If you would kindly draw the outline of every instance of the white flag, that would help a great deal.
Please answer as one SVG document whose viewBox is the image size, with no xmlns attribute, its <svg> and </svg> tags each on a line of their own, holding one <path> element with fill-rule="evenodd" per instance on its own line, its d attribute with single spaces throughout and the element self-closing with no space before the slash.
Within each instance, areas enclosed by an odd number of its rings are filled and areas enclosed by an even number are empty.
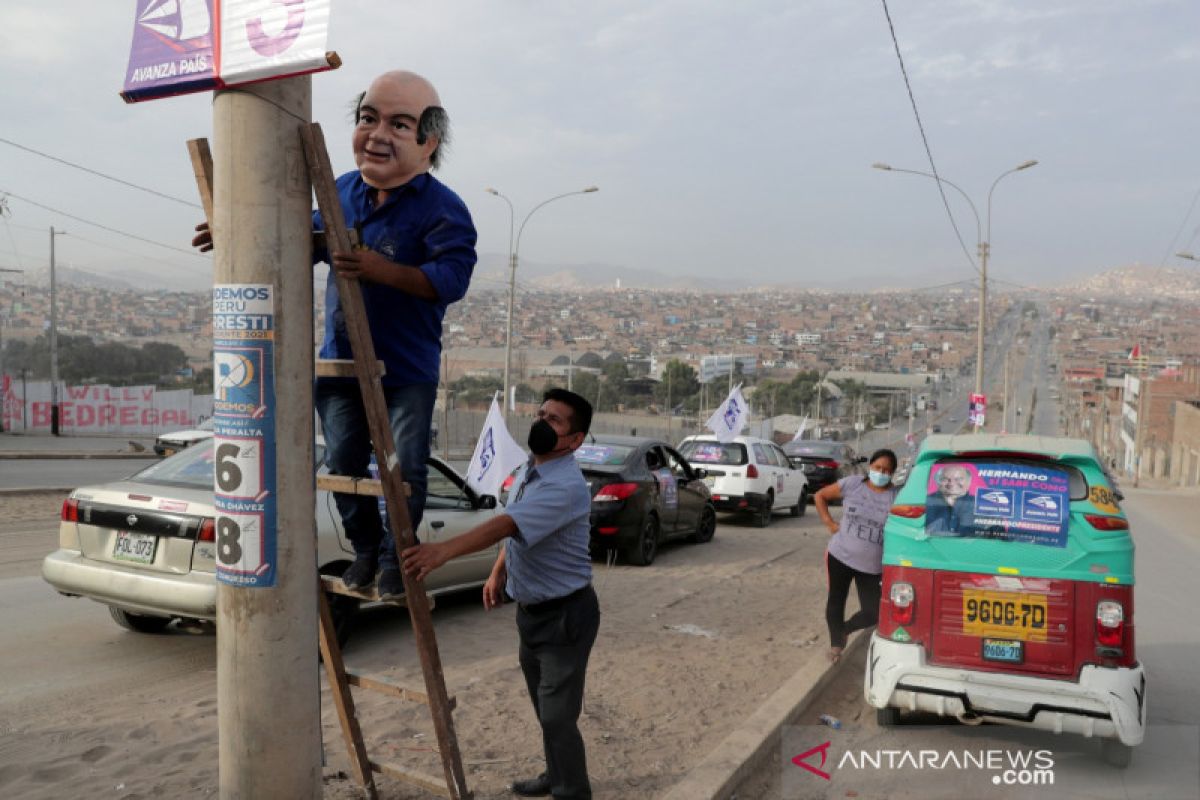
<svg viewBox="0 0 1200 800">
<path fill-rule="evenodd" d="M 808 417 L 806 415 L 802 420 L 797 430 L 797 431 L 793 437 L 792 441 L 797 441 L 801 440 L 804 433 L 806 429 L 808 421 Z"/>
<path fill-rule="evenodd" d="M 741 384 L 737 384 L 725 400 L 707 422 L 706 426 L 715 433 L 717 440 L 724 443 L 732 441 L 741 431 L 749 418 L 749 410 L 746 402 L 741 392 Z"/>
<path fill-rule="evenodd" d="M 508 402 L 508 407 L 510 411 L 516 411 L 516 403 L 515 401 L 517 388 L 515 384 L 510 388 Z"/>
<path fill-rule="evenodd" d="M 511 436 L 507 428 L 497 399 L 494 397 L 467 471 L 467 484 L 479 494 L 498 496 L 503 480 L 518 466 L 526 461 L 527 457 L 524 451 Z"/>
</svg>

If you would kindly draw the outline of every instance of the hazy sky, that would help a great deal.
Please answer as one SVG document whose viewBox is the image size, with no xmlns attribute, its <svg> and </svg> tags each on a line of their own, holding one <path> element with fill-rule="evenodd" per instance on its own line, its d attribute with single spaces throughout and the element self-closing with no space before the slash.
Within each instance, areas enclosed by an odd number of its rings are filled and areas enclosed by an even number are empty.
<svg viewBox="0 0 1200 800">
<path fill-rule="evenodd" d="M 613 0 L 594 2 L 333 0 L 330 42 L 345 66 L 313 78 L 314 118 L 323 123 L 336 169 L 351 168 L 347 101 L 379 71 L 409 67 L 435 82 L 455 126 L 455 142 L 440 176 L 469 204 L 479 230 L 481 254 L 502 256 L 508 250 L 509 207 L 483 190 L 492 185 L 512 199 L 519 216 L 552 195 L 597 184 L 601 192 L 562 200 L 537 212 L 522 238 L 521 258 L 544 264 L 600 263 L 704 279 L 741 278 L 749 284 L 823 285 L 833 278 L 927 285 L 974 276 L 946 217 L 934 180 L 870 169 L 873 162 L 929 171 L 881 2 L 864 0 Z M 1030 158 L 1041 165 L 1005 178 L 994 195 L 991 274 L 1017 282 L 1044 283 L 1134 262 L 1157 267 L 1170 252 L 1197 248 L 1200 114 L 1200 4 L 1185 0 L 889 0 L 892 18 L 939 174 L 965 189 L 985 216 L 988 188 L 997 175 Z M 136 3 L 86 0 L 0 0 L 0 137 L 190 200 L 196 196 L 184 140 L 211 133 L 211 95 L 199 94 L 127 106 L 118 98 L 128 57 Z M 200 213 L 0 144 L 0 189 L 103 225 L 183 247 Z M 36 269 L 46 265 L 50 224 L 70 232 L 58 242 L 59 261 L 110 276 L 132 271 L 209 278 L 211 261 L 128 240 L 10 197 L 7 226 L 0 225 L 0 267 Z M 975 220 L 957 192 L 947 192 L 964 237 L 974 251 Z"/>
</svg>

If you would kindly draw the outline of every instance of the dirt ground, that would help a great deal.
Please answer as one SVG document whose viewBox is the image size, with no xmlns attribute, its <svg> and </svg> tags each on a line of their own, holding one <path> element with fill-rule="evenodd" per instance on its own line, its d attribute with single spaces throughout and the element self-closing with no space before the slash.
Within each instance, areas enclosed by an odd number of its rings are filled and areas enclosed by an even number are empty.
<svg viewBox="0 0 1200 800">
<path fill-rule="evenodd" d="M 596 797 L 649 799 L 670 788 L 804 663 L 824 650 L 822 555 L 827 535 L 812 511 L 802 519 L 778 516 L 765 531 L 724 517 L 710 544 L 665 546 L 652 568 L 594 565 L 603 618 L 591 662 L 582 724 Z M 55 701 L 18 702 L 0 707 L 0 796 L 29 798 L 98 797 L 125 799 L 216 795 L 217 783 L 217 732 L 215 639 L 211 633 L 175 632 L 152 638 L 114 629 L 108 647 L 145 649 L 146 674 L 96 690 L 85 673 Z M 455 720 L 469 785 L 479 799 L 510 798 L 509 782 L 541 771 L 540 739 L 518 665 L 513 607 L 485 613 L 474 594 L 439 600 L 434 617 L 448 688 L 457 698 Z M 356 690 L 360 719 L 374 757 L 440 776 L 433 731 L 423 707 Z M 348 668 L 419 688 L 422 683 L 406 615 L 390 607 L 365 611 L 345 652 Z M 45 548 L 62 498 L 46 496 L 14 505 L 11 498 L 0 498 L 0 560 L 6 557 L 5 542 L 25 538 Z M 358 798 L 337 719 L 323 679 L 322 706 L 326 798 Z M 418 798 L 430 795 L 387 777 L 379 777 L 382 798 Z M 26 577 L 38 574 L 27 560 L 13 569 Z"/>
</svg>

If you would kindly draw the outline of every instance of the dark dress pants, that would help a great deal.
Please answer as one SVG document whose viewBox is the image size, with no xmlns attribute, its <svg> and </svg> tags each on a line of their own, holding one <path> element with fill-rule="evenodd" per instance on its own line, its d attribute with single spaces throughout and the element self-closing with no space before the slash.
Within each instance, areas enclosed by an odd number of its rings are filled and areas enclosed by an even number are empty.
<svg viewBox="0 0 1200 800">
<path fill-rule="evenodd" d="M 591 798 L 584 743 L 577 724 L 582 708 L 587 663 L 598 631 L 600 616 L 597 596 L 590 585 L 562 600 L 539 604 L 518 606 L 517 623 L 520 641 L 519 657 L 529 694 L 541 727 L 547 769 L 553 798 Z"/>
</svg>

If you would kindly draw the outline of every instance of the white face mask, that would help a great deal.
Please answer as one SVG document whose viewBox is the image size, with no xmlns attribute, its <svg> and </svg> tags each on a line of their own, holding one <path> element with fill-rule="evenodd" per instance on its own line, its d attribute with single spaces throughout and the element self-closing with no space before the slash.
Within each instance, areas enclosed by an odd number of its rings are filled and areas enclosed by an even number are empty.
<svg viewBox="0 0 1200 800">
<path fill-rule="evenodd" d="M 868 474 L 868 480 L 875 486 L 881 488 L 886 486 L 891 482 L 891 477 L 889 474 L 875 470 L 870 470 Z"/>
</svg>

